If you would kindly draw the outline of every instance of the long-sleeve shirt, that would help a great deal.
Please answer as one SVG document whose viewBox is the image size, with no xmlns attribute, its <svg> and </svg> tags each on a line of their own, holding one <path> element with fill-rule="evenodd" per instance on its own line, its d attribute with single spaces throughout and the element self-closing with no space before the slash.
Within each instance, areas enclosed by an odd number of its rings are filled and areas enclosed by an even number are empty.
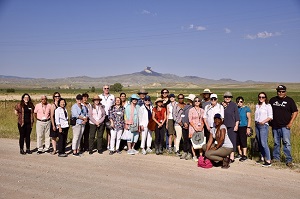
<svg viewBox="0 0 300 199">
<path fill-rule="evenodd" d="M 68 114 L 66 109 L 61 107 L 57 107 L 59 108 L 55 109 L 55 120 L 56 126 L 57 128 L 60 124 L 61 128 L 65 128 L 69 127 L 68 120 Z"/>
<path fill-rule="evenodd" d="M 104 107 L 101 105 L 97 105 L 99 106 L 92 106 L 88 107 L 88 111 L 89 123 L 92 124 L 96 124 L 98 121 L 100 124 L 104 122 L 106 114 Z"/>
<path fill-rule="evenodd" d="M 82 124 L 83 120 L 78 118 L 79 116 L 86 117 L 87 117 L 88 114 L 85 108 L 80 108 L 77 103 L 73 105 L 71 109 L 72 117 L 76 117 L 77 118 L 76 123 L 77 124 Z"/>
<path fill-rule="evenodd" d="M 224 111 L 224 124 L 227 128 L 232 127 L 234 127 L 235 126 L 237 121 L 240 121 L 240 117 L 237 105 L 235 105 L 237 104 L 231 101 L 227 106 Z"/>
<path fill-rule="evenodd" d="M 266 104 L 263 102 L 260 107 L 258 104 L 256 105 L 255 114 L 255 122 L 261 122 L 268 118 L 274 119 L 273 118 L 273 112 L 272 108 L 270 104 Z M 266 124 L 268 124 L 267 122 Z"/>
<path fill-rule="evenodd" d="M 172 112 L 174 121 L 175 121 L 175 125 L 178 126 L 179 126 L 179 123 L 182 122 L 183 108 L 180 107 L 179 104 L 176 104 L 174 107 Z"/>
<path fill-rule="evenodd" d="M 147 127 L 149 120 L 149 116 L 147 108 L 146 109 L 145 105 L 142 105 L 139 110 L 139 125 L 145 127 Z M 151 105 L 150 104 L 150 110 L 152 114 L 152 112 L 153 106 Z"/>
</svg>

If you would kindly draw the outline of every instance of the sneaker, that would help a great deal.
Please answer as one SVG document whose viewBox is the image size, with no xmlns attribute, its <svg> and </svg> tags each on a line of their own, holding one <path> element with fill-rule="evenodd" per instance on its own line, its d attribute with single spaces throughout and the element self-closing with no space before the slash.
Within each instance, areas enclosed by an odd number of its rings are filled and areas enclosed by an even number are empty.
<svg viewBox="0 0 300 199">
<path fill-rule="evenodd" d="M 116 153 L 121 154 L 122 152 L 123 151 L 117 150 L 116 149 Z"/>
<path fill-rule="evenodd" d="M 127 151 L 127 154 L 131 155 L 135 155 L 134 151 L 131 149 Z"/>
<path fill-rule="evenodd" d="M 185 158 L 185 160 L 189 160 L 192 159 L 192 156 L 189 152 Z"/>
<path fill-rule="evenodd" d="M 102 150 L 98 150 L 98 154 L 103 154 L 103 151 Z"/>
<path fill-rule="evenodd" d="M 124 146 L 124 150 L 127 150 L 128 147 L 126 146 Z"/>
<path fill-rule="evenodd" d="M 132 150 L 134 154 L 138 154 L 140 152 L 138 150 L 132 149 Z"/>
<path fill-rule="evenodd" d="M 142 154 L 144 155 L 148 154 L 147 153 L 145 149 L 142 149 Z"/>
<path fill-rule="evenodd" d="M 79 153 L 73 153 L 72 155 L 75 157 L 80 157 Z"/>
<path fill-rule="evenodd" d="M 20 149 L 20 154 L 22 155 L 26 155 L 26 152 L 22 149 Z"/>
<path fill-rule="evenodd" d="M 58 154 L 58 157 L 67 157 L 67 154 L 65 153 L 61 153 L 63 154 Z"/>
<path fill-rule="evenodd" d="M 114 153 L 114 151 L 110 151 L 109 154 L 109 155 L 113 155 Z"/>
<path fill-rule="evenodd" d="M 195 156 L 194 155 L 193 160 L 196 162 L 198 162 L 198 158 Z"/>
<path fill-rule="evenodd" d="M 42 151 L 37 151 L 38 156 L 39 155 L 43 153 Z"/>
<path fill-rule="evenodd" d="M 291 162 L 287 162 L 289 163 L 286 163 L 286 166 L 290 168 L 293 168 L 294 166 L 295 165 Z"/>
<path fill-rule="evenodd" d="M 272 166 L 272 164 L 267 162 L 266 162 L 261 166 L 264 167 L 268 167 Z"/>
<path fill-rule="evenodd" d="M 177 151 L 176 154 L 176 156 L 180 157 L 181 155 L 179 151 Z"/>
<path fill-rule="evenodd" d="M 188 154 L 185 152 L 181 155 L 180 159 L 185 159 L 186 158 Z"/>
<path fill-rule="evenodd" d="M 247 156 L 245 156 L 243 155 L 239 160 L 241 162 L 245 162 L 243 161 L 247 160 Z"/>
<path fill-rule="evenodd" d="M 243 157 L 242 155 L 238 154 L 233 158 L 238 159 L 239 159 Z"/>
<path fill-rule="evenodd" d="M 93 153 L 92 149 L 90 152 L 89 150 L 89 155 L 92 155 Z"/>
<path fill-rule="evenodd" d="M 173 149 L 171 148 L 170 147 L 167 151 L 168 154 L 172 154 L 173 153 Z"/>
<path fill-rule="evenodd" d="M 145 151 L 148 153 L 152 153 L 153 152 L 152 149 L 149 148 Z"/>
</svg>

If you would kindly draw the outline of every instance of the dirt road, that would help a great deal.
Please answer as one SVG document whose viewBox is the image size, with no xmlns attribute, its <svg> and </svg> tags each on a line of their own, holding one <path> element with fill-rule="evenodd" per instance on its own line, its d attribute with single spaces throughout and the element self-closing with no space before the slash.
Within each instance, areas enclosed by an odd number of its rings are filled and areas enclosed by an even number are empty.
<svg viewBox="0 0 300 199">
<path fill-rule="evenodd" d="M 263 168 L 250 159 L 243 163 L 237 162 L 233 163 L 229 169 L 214 168 L 206 170 L 197 167 L 195 162 L 180 159 L 174 156 L 159 156 L 151 154 L 145 156 L 141 154 L 132 156 L 125 153 L 110 156 L 107 151 L 100 155 L 97 152 L 92 155 L 85 153 L 80 157 L 74 157 L 71 155 L 66 158 L 61 158 L 47 154 L 38 155 L 34 153 L 31 155 L 20 155 L 18 148 L 18 140 L 6 139 L 0 139 L 0 198 L 82 198 L 86 199 L 95 198 L 200 198 L 260 198 L 264 199 L 287 198 L 300 198 L 300 173 L 289 169 Z M 35 146 L 34 142 L 31 146 Z"/>
</svg>

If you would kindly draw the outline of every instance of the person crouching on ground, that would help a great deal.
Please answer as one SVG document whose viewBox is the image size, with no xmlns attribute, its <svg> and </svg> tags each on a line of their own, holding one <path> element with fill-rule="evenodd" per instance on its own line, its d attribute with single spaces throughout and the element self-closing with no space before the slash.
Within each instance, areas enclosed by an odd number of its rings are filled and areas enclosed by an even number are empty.
<svg viewBox="0 0 300 199">
<path fill-rule="evenodd" d="M 228 157 L 233 150 L 233 145 L 228 136 L 226 127 L 223 123 L 222 118 L 220 114 L 215 114 L 214 117 L 214 122 L 215 126 L 211 129 L 210 134 L 210 136 L 207 144 L 203 146 L 203 151 L 205 151 L 205 156 L 212 161 L 217 162 L 221 162 L 222 160 L 222 168 L 226 169 L 230 167 L 229 164 L 229 159 Z M 215 143 L 212 142 L 215 140 Z"/>
</svg>

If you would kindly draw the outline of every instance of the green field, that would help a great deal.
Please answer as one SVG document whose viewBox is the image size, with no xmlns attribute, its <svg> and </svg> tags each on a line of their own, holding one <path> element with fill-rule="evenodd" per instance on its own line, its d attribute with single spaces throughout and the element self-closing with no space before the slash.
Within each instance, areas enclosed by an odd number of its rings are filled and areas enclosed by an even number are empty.
<svg viewBox="0 0 300 199">
<path fill-rule="evenodd" d="M 17 118 L 14 114 L 14 107 L 20 100 L 4 100 L 0 101 L 0 106 L 2 114 L 0 116 L 1 123 L 0 130 L 0 137 L 5 138 L 10 138 L 17 139 L 19 135 L 17 127 Z M 247 105 L 251 108 L 253 121 L 254 121 L 254 111 L 258 93 L 262 91 L 266 92 L 269 98 L 270 98 L 277 94 L 274 88 L 254 88 L 232 88 L 228 89 L 224 88 L 215 88 L 211 89 L 214 93 L 218 94 L 220 101 L 224 92 L 228 90 L 232 92 L 234 99 L 238 96 L 243 96 L 245 100 Z M 300 163 L 300 116 L 298 116 L 291 130 L 292 132 L 291 140 L 292 144 L 292 154 L 295 162 Z M 75 102 L 75 96 L 79 93 L 89 92 L 90 98 L 97 94 L 101 94 L 101 89 L 96 89 L 97 93 L 91 93 L 88 89 L 74 90 L 58 90 L 64 98 L 64 93 L 67 97 L 67 108 L 69 112 L 71 107 Z M 23 93 L 27 92 L 31 95 L 38 95 L 45 94 L 50 97 L 57 90 L 46 90 L 42 89 L 36 90 L 25 90 L 20 89 L 15 91 L 15 93 L 7 93 L 3 90 L 0 91 L 0 95 L 4 96 L 7 95 L 16 95 L 20 98 Z M 173 89 L 169 89 L 170 93 L 177 95 L 182 92 L 186 96 L 191 93 L 198 95 L 204 90 L 202 89 L 181 89 L 179 88 L 175 89 L 171 88 Z M 300 100 L 300 91 L 295 87 L 288 91 L 288 96 L 292 97 L 296 102 L 299 110 Z M 158 89 L 146 89 L 151 97 L 153 102 L 160 93 L 161 87 Z M 122 91 L 126 93 L 128 98 L 132 93 L 137 93 L 138 89 L 126 89 Z M 269 137 L 269 145 L 272 152 L 273 146 L 273 140 L 272 135 L 270 130 Z M 32 131 L 31 138 L 32 140 L 36 140 L 35 126 Z M 69 131 L 69 140 L 72 136 L 72 128 Z M 118 97 L 120 93 L 111 93 Z M 38 103 L 38 101 L 34 101 L 34 104 Z M 253 122 L 252 127 L 254 127 L 254 122 Z M 50 98 L 50 102 L 52 101 Z"/>
</svg>

